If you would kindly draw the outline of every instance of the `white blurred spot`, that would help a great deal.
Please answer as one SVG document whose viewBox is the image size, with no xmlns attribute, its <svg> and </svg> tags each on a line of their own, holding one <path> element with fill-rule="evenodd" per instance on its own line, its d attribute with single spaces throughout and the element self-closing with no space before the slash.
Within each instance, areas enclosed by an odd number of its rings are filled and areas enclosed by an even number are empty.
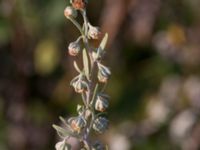
<svg viewBox="0 0 200 150">
<path fill-rule="evenodd" d="M 183 140 L 187 137 L 187 135 L 196 121 L 197 118 L 196 117 L 190 110 L 186 110 L 176 116 L 172 121 L 172 122 L 170 126 L 170 134 L 173 140 L 177 142 L 181 142 Z"/>
<path fill-rule="evenodd" d="M 168 107 L 163 103 L 165 102 L 159 101 L 151 100 L 147 107 L 147 109 L 148 119 L 152 122 L 156 124 L 160 124 L 165 122 L 167 118 L 170 111 Z"/>
<path fill-rule="evenodd" d="M 112 137 L 110 139 L 110 150 L 130 150 L 130 144 L 128 140 L 124 135 L 116 134 L 117 135 L 112 135 Z"/>
</svg>

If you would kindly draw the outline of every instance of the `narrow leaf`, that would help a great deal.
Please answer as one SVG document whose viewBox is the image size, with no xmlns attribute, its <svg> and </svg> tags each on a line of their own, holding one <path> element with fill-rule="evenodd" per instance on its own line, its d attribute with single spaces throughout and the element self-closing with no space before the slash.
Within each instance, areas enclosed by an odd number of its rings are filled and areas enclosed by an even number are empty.
<svg viewBox="0 0 200 150">
<path fill-rule="evenodd" d="M 59 118 L 62 122 L 67 128 L 70 128 L 67 122 L 64 118 L 60 116 Z"/>
<path fill-rule="evenodd" d="M 81 71 L 76 62 L 75 60 L 74 62 L 74 66 L 77 72 L 81 73 Z"/>
<path fill-rule="evenodd" d="M 94 90 L 92 99 L 90 103 L 92 106 L 95 102 L 95 98 L 96 98 L 99 86 L 99 84 L 97 83 Z"/>
<path fill-rule="evenodd" d="M 80 76 L 79 75 L 75 77 L 71 80 L 70 84 L 72 87 L 73 84 Z"/>
<path fill-rule="evenodd" d="M 77 105 L 77 111 L 80 116 L 82 114 L 84 110 L 84 106 L 80 105 Z"/>
<path fill-rule="evenodd" d="M 106 33 L 103 39 L 100 44 L 99 48 L 103 51 L 104 50 L 107 43 L 108 37 L 108 33 Z"/>
<path fill-rule="evenodd" d="M 83 59 L 84 71 L 87 78 L 89 81 L 89 63 L 87 54 L 86 49 L 83 49 Z"/>
<path fill-rule="evenodd" d="M 101 42 L 97 51 L 97 58 L 100 57 L 102 57 L 100 56 L 104 53 L 103 52 L 105 49 L 107 43 L 108 37 L 108 35 L 107 32 Z"/>
<path fill-rule="evenodd" d="M 71 133 L 65 129 L 59 126 L 55 125 L 53 125 L 53 127 L 58 133 L 58 134 L 63 136 L 64 137 L 71 135 Z"/>
</svg>

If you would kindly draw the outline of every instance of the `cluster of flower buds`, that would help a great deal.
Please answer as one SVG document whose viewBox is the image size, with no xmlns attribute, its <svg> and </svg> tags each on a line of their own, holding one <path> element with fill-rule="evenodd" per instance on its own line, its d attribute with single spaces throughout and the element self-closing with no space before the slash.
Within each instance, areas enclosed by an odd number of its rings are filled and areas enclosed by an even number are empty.
<svg viewBox="0 0 200 150">
<path fill-rule="evenodd" d="M 77 117 L 71 118 L 68 120 L 68 124 L 69 123 L 71 128 L 73 132 L 80 133 L 84 127 L 85 127 L 87 123 L 83 116 L 79 116 Z"/>
<path fill-rule="evenodd" d="M 107 149 L 100 143 L 96 143 L 93 145 L 87 145 L 87 141 L 92 130 L 102 134 L 108 127 L 108 121 L 105 116 L 102 116 L 102 113 L 105 113 L 109 105 L 109 99 L 108 95 L 104 94 L 105 86 L 111 74 L 111 72 L 108 67 L 105 66 L 101 63 L 108 38 L 108 34 L 106 33 L 98 47 L 94 48 L 90 46 L 89 39 L 96 40 L 100 39 L 102 35 L 99 28 L 90 24 L 87 18 L 85 9 L 87 4 L 87 0 L 70 0 L 71 6 L 67 6 L 64 11 L 65 17 L 71 21 L 77 28 L 80 32 L 81 35 L 79 37 L 76 41 L 70 43 L 68 47 L 68 52 L 70 56 L 78 56 L 82 54 L 82 63 L 83 68 L 81 69 L 75 60 L 74 62 L 74 66 L 79 75 L 72 79 L 70 84 L 74 89 L 75 92 L 81 94 L 83 100 L 83 104 L 77 106 L 77 110 L 78 114 L 77 117 L 72 117 L 66 121 L 62 117 L 61 120 L 65 125 L 66 129 L 55 125 L 53 126 L 57 131 L 61 138 L 65 139 L 64 140 L 56 144 L 56 150 L 71 150 L 72 148 L 66 143 L 69 136 L 70 137 L 75 137 L 85 144 L 84 145 L 81 150 L 103 150 Z M 75 19 L 79 11 L 82 16 L 84 21 L 82 25 Z"/>
<path fill-rule="evenodd" d="M 105 131 L 108 127 L 108 125 L 109 121 L 104 117 L 100 117 L 102 116 L 98 117 L 99 118 L 95 119 L 93 126 L 93 129 L 99 133 L 101 133 L 105 132 Z"/>
<path fill-rule="evenodd" d="M 108 67 L 105 66 L 99 63 L 98 64 L 98 78 L 100 82 L 105 83 L 107 82 L 109 77 L 111 74 L 111 72 Z"/>
<path fill-rule="evenodd" d="M 109 104 L 108 98 L 109 99 L 108 95 L 102 94 L 98 94 L 95 105 L 95 110 L 102 112 L 103 112 L 108 108 Z"/>
</svg>

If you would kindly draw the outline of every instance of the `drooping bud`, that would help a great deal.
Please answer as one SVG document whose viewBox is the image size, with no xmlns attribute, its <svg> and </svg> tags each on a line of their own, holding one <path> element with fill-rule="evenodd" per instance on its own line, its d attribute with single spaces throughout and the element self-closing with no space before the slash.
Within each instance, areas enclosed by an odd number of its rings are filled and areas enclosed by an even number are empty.
<svg viewBox="0 0 200 150">
<path fill-rule="evenodd" d="M 74 88 L 75 92 L 80 93 L 82 93 L 87 90 L 88 86 L 88 84 L 82 79 L 78 79 L 78 80 L 73 82 L 72 85 Z"/>
<path fill-rule="evenodd" d="M 108 96 L 106 95 L 99 94 L 97 97 L 95 105 L 95 110 L 102 112 L 103 112 L 107 109 L 109 105 Z"/>
<path fill-rule="evenodd" d="M 91 26 L 93 25 L 87 24 L 89 25 L 88 36 L 89 40 L 90 38 L 96 40 L 100 38 L 101 34 L 100 29 L 97 27 Z"/>
<path fill-rule="evenodd" d="M 73 7 L 69 6 L 67 6 L 64 10 L 64 14 L 66 18 L 72 17 L 70 18 L 76 18 L 77 16 L 77 12 Z"/>
<path fill-rule="evenodd" d="M 80 10 L 85 9 L 87 2 L 87 0 L 72 0 L 70 1 L 72 5 L 75 9 L 76 9 Z"/>
<path fill-rule="evenodd" d="M 97 140 L 93 146 L 92 145 L 92 150 L 106 150 L 105 146 L 101 143 L 98 141 Z"/>
<path fill-rule="evenodd" d="M 71 150 L 71 146 L 65 142 L 65 140 L 58 142 L 55 146 L 56 150 Z"/>
<path fill-rule="evenodd" d="M 108 67 L 105 66 L 99 63 L 98 64 L 98 70 L 99 68 L 98 74 L 98 78 L 100 82 L 105 83 L 106 83 L 108 79 L 111 74 L 111 72 Z"/>
<path fill-rule="evenodd" d="M 83 116 L 77 116 L 79 117 L 72 118 L 71 117 L 68 121 L 71 127 L 74 132 L 80 133 L 84 127 L 85 127 L 87 123 L 85 119 L 84 120 Z"/>
<path fill-rule="evenodd" d="M 103 133 L 108 127 L 108 125 L 109 121 L 104 117 L 99 117 L 94 121 L 93 128 L 94 130 L 100 133 Z"/>
<path fill-rule="evenodd" d="M 68 47 L 68 51 L 71 56 L 77 56 L 79 53 L 81 49 L 80 44 L 79 43 L 75 41 L 76 42 L 71 42 Z"/>
</svg>

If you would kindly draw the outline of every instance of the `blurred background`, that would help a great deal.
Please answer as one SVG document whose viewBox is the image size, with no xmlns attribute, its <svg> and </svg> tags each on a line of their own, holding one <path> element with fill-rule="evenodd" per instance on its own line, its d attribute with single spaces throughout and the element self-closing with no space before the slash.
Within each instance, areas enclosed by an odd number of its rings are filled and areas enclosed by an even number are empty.
<svg viewBox="0 0 200 150">
<path fill-rule="evenodd" d="M 88 13 L 89 19 L 93 25 L 100 25 L 103 32 L 109 32 L 109 42 L 107 48 L 106 62 L 112 70 L 112 76 L 107 91 L 111 96 L 109 112 L 110 128 L 101 138 L 110 145 L 110 150 L 200 150 L 200 144 L 200 61 L 200 0 L 195 0 L 90 0 L 88 7 Z M 68 56 L 67 51 L 68 44 L 78 38 L 78 30 L 63 16 L 63 11 L 69 2 L 65 0 L 0 0 L 0 7 L 0 129 L 0 150 L 53 150 L 58 138 L 52 124 L 60 124 L 58 116 L 69 117 L 76 114 L 75 107 L 80 101 L 80 97 L 75 94 L 69 84 L 70 80 L 76 75 L 72 62 L 73 59 Z"/>
</svg>

